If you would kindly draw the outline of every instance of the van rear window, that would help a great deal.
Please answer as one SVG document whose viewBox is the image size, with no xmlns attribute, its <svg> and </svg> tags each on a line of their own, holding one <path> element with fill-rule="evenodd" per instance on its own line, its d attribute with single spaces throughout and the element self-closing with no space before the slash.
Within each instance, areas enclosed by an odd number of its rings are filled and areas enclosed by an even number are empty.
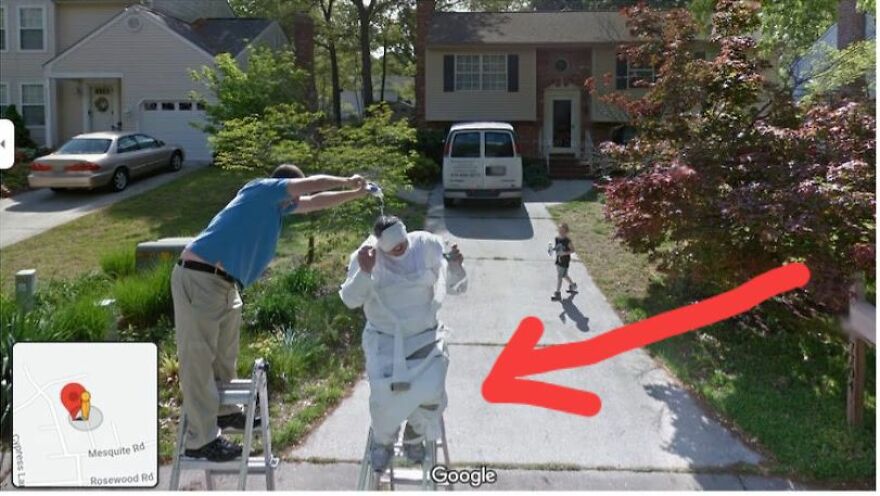
<svg viewBox="0 0 880 496">
<path fill-rule="evenodd" d="M 478 158 L 481 156 L 480 143 L 480 132 L 466 132 L 464 133 L 456 133 L 453 139 L 451 154 L 452 157 L 465 158 Z"/>
<path fill-rule="evenodd" d="M 503 132 L 485 132 L 485 156 L 497 158 L 504 157 L 514 157 L 514 150 L 512 137 L 509 133 Z"/>
</svg>

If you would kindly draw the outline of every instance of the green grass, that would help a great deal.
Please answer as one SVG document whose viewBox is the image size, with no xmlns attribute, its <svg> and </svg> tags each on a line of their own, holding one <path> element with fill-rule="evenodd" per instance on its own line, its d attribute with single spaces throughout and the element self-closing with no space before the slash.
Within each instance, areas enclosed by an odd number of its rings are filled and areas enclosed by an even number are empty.
<svg viewBox="0 0 880 496">
<path fill-rule="evenodd" d="M 650 346 L 648 350 L 748 440 L 770 455 L 765 468 L 770 471 L 816 481 L 855 484 L 872 483 L 876 471 L 875 448 L 876 385 L 874 351 L 868 353 L 868 376 L 864 426 L 853 428 L 847 427 L 845 405 L 847 370 L 847 351 L 834 317 L 806 319 L 794 317 L 778 304 L 768 302 L 760 307 L 761 319 L 754 313 Z M 594 193 L 581 200 L 552 208 L 556 221 L 569 223 L 576 250 L 596 283 L 626 322 L 632 322 L 692 302 L 691 290 L 684 284 L 664 279 L 644 255 L 633 253 L 614 238 L 612 226 L 605 220 L 600 196 Z"/>
<path fill-rule="evenodd" d="M 116 279 L 134 274 L 136 269 L 136 260 L 135 245 L 127 245 L 120 248 L 116 248 L 101 255 L 100 260 L 100 265 L 103 272 L 109 277 Z"/>
<path fill-rule="evenodd" d="M 125 318 L 125 325 L 132 325 L 139 328 L 146 328 L 154 325 L 162 318 L 171 318 L 173 308 L 170 283 L 173 264 L 169 263 L 159 264 L 145 272 L 125 277 L 117 280 L 113 287 L 112 294 L 121 313 Z"/>
</svg>

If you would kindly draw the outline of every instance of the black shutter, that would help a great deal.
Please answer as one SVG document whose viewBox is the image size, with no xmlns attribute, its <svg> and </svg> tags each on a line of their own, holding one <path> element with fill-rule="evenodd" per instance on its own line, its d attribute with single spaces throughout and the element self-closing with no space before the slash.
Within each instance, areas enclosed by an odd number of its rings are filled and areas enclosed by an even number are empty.
<svg viewBox="0 0 880 496">
<path fill-rule="evenodd" d="M 617 90 L 625 90 L 628 86 L 628 66 L 626 56 L 622 54 L 618 54 L 616 57 L 616 79 L 615 77 L 616 84 L 615 86 Z"/>
<path fill-rule="evenodd" d="M 443 92 L 454 92 L 455 86 L 455 55 L 444 55 L 443 66 Z"/>
<path fill-rule="evenodd" d="M 507 57 L 507 82 L 508 92 L 518 92 L 519 71 L 518 68 L 518 55 L 514 54 L 509 54 Z"/>
</svg>

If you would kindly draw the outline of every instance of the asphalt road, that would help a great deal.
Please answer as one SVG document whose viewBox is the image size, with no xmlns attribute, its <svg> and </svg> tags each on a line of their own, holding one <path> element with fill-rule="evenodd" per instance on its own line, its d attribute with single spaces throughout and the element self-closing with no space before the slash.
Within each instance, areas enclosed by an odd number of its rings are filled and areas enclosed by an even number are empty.
<svg viewBox="0 0 880 496">
<path fill-rule="evenodd" d="M 55 193 L 46 188 L 22 193 L 10 198 L 0 199 L 0 248 L 4 248 L 124 199 L 132 197 L 179 178 L 183 175 L 206 166 L 206 164 L 187 163 L 182 170 L 176 173 L 163 173 L 133 180 L 129 187 L 121 193 L 112 193 L 105 191 L 72 191 Z"/>
</svg>

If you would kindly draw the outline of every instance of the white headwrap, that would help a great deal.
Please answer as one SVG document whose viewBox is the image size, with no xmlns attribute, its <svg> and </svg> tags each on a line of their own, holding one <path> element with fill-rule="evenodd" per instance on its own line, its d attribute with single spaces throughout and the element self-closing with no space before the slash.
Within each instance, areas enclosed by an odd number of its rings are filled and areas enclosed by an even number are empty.
<svg viewBox="0 0 880 496">
<path fill-rule="evenodd" d="M 382 232 L 377 241 L 377 246 L 384 252 L 389 252 L 397 245 L 406 241 L 407 239 L 407 235 L 406 226 L 400 221 L 391 225 Z"/>
</svg>

